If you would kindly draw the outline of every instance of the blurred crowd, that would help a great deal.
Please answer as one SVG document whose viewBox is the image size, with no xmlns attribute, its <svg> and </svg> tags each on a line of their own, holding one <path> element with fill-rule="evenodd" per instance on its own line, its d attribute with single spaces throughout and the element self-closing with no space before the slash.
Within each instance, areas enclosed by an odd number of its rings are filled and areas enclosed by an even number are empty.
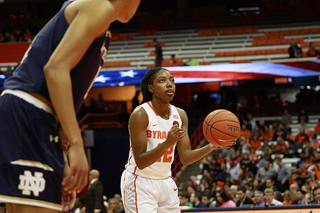
<svg viewBox="0 0 320 213">
<path fill-rule="evenodd" d="M 31 29 L 27 28 L 26 29 L 20 30 L 12 30 L 14 31 L 2 30 L 0 28 L 0 43 L 9 43 L 26 42 L 30 42 L 32 41 L 34 37 L 34 33 L 29 30 Z"/>
<path fill-rule="evenodd" d="M 239 118 L 241 125 L 240 136 L 236 145 L 228 149 L 215 150 L 200 161 L 200 171 L 198 175 L 191 176 L 189 181 L 180 185 L 180 194 L 181 208 L 200 207 L 206 208 L 211 207 L 258 206 L 287 205 L 298 204 L 302 205 L 320 203 L 320 185 L 320 145 L 318 136 L 320 133 L 320 118 L 317 122 L 311 123 L 306 109 L 302 107 L 298 114 L 294 116 L 289 113 L 288 109 L 284 107 L 280 120 L 254 120 L 251 113 L 242 114 Z M 291 126 L 294 120 L 294 128 L 299 131 L 293 132 Z M 204 141 L 202 145 L 208 142 Z"/>
</svg>

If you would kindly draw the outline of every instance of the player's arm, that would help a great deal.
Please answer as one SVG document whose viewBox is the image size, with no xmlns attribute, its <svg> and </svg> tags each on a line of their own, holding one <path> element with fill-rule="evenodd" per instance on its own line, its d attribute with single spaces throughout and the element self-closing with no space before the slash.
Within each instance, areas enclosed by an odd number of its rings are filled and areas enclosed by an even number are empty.
<svg viewBox="0 0 320 213">
<path fill-rule="evenodd" d="M 147 151 L 147 134 L 146 129 L 148 125 L 148 116 L 146 112 L 142 107 L 137 107 L 130 116 L 129 121 L 129 129 L 131 141 L 131 144 L 135 160 L 136 163 L 139 169 L 143 169 L 151 165 L 164 155 L 168 149 L 184 136 L 184 133 L 181 128 L 176 127 L 178 126 L 173 126 L 169 132 L 166 141 L 160 144 L 155 148 L 153 150 Z"/>
<path fill-rule="evenodd" d="M 53 106 L 63 130 L 70 144 L 69 150 L 70 170 L 70 174 L 63 183 L 66 190 L 71 191 L 76 190 L 79 192 L 87 183 L 88 164 L 85 156 L 82 139 L 76 117 L 73 101 L 72 88 L 70 74 L 71 69 L 77 65 L 94 39 L 110 26 L 110 21 L 105 20 L 112 20 L 113 8 L 106 4 L 96 5 L 97 1 L 82 1 L 83 4 L 76 4 L 77 2 L 73 3 L 66 7 L 65 14 L 67 9 L 71 10 L 77 6 L 76 10 L 76 14 L 59 44 L 49 59 L 44 68 L 44 72 L 50 96 Z"/>
<path fill-rule="evenodd" d="M 179 114 L 182 121 L 182 127 L 181 127 L 186 133 L 186 137 L 181 138 L 179 142 L 177 143 L 177 147 L 179 155 L 181 162 L 185 165 L 189 165 L 199 160 L 206 155 L 211 152 L 215 149 L 219 149 L 219 147 L 216 147 L 210 144 L 198 149 L 191 150 L 190 141 L 188 133 L 188 119 L 187 115 L 184 110 L 180 109 L 182 108 L 177 108 Z"/>
</svg>

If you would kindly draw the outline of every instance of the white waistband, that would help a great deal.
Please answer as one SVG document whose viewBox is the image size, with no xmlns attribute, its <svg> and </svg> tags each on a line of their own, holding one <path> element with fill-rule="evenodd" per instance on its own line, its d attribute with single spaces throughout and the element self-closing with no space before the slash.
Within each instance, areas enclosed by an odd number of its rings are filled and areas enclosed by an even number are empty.
<svg viewBox="0 0 320 213">
<path fill-rule="evenodd" d="M 39 108 L 49 113 L 53 114 L 53 112 L 51 108 L 48 105 L 41 101 L 29 94 L 21 90 L 16 90 L 6 89 L 2 92 L 1 96 L 3 96 L 5 94 L 11 94 L 16 96 L 22 99 L 38 108 Z"/>
</svg>

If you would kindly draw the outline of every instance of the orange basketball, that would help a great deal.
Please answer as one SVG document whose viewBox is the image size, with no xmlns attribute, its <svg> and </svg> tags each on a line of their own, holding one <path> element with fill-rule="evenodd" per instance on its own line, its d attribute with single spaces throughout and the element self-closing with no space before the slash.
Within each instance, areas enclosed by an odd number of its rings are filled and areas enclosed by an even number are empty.
<svg viewBox="0 0 320 213">
<path fill-rule="evenodd" d="M 233 144 L 238 138 L 240 134 L 240 123 L 237 117 L 231 112 L 227 110 L 221 109 L 212 112 L 207 115 L 203 123 L 203 133 L 206 140 L 215 146 L 220 147 L 227 147 L 233 145 Z"/>
</svg>

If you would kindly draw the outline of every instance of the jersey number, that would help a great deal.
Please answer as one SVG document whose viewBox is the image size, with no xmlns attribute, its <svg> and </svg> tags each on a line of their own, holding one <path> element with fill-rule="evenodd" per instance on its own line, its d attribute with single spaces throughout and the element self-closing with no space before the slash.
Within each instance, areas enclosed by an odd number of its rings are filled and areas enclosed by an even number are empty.
<svg viewBox="0 0 320 213">
<path fill-rule="evenodd" d="M 168 163 L 169 161 L 169 164 L 172 160 L 172 154 L 174 150 L 173 151 L 173 146 L 169 148 L 166 152 L 157 162 Z"/>
</svg>

